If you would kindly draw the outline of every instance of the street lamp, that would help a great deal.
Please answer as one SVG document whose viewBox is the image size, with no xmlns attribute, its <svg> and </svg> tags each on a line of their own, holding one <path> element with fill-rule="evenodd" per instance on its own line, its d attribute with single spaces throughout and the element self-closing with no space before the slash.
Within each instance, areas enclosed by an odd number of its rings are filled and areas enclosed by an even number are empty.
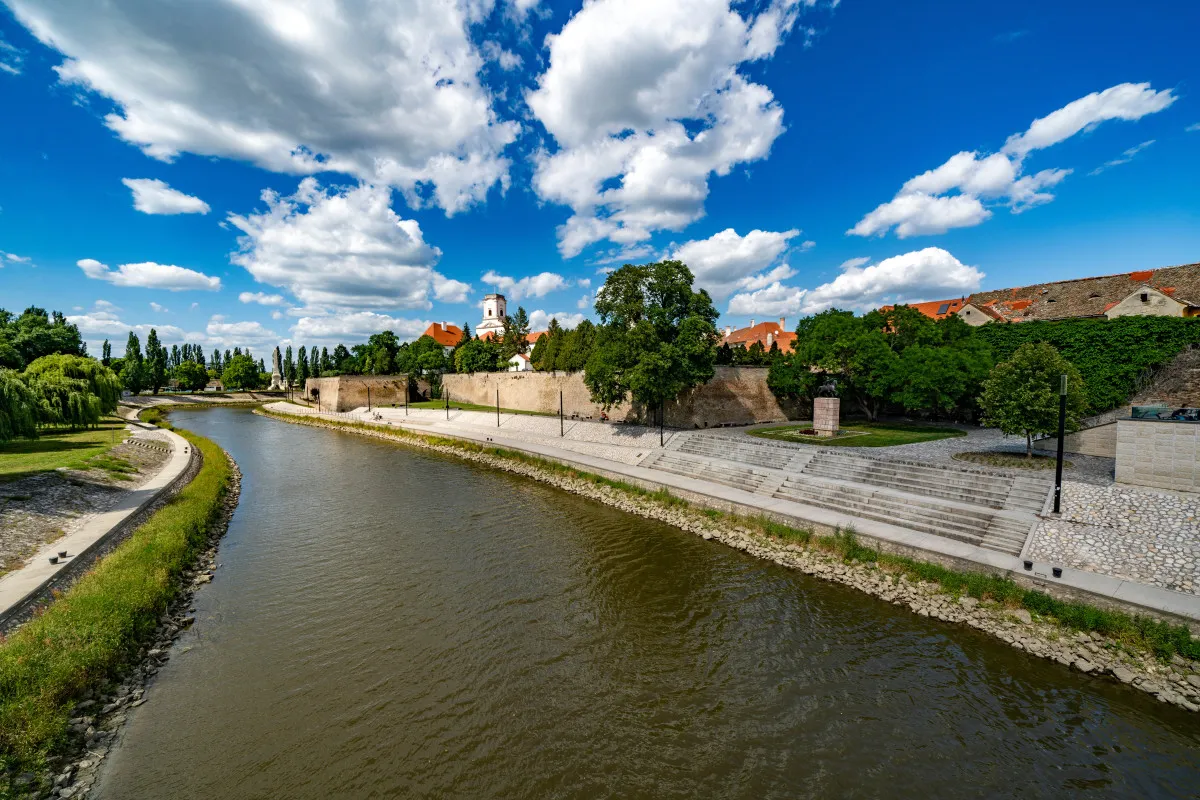
<svg viewBox="0 0 1200 800">
<path fill-rule="evenodd" d="M 1053 512 L 1059 514 L 1060 510 L 1065 431 L 1066 406 L 1067 400 L 1068 377 L 1065 373 L 1060 376 L 1058 434 Z"/>
</svg>

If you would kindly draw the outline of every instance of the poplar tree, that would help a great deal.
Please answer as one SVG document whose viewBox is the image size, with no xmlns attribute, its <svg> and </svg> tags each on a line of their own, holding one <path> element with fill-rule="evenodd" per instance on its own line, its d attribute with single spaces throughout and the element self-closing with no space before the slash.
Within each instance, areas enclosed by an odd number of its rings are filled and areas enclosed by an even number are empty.
<svg viewBox="0 0 1200 800">
<path fill-rule="evenodd" d="M 298 351 L 297 360 L 296 376 L 298 385 L 303 388 L 307 379 L 310 375 L 309 370 L 309 365 L 305 347 L 301 346 Z"/>
<path fill-rule="evenodd" d="M 156 396 L 166 380 L 167 352 L 161 344 L 156 330 L 152 328 L 148 336 L 146 345 L 145 372 L 145 384 Z"/>
<path fill-rule="evenodd" d="M 290 345 L 286 347 L 282 365 L 285 381 L 290 385 L 294 384 L 296 375 L 296 369 L 293 357 L 293 351 Z"/>
<path fill-rule="evenodd" d="M 111 361 L 111 344 L 108 339 L 104 339 L 102 346 L 102 363 L 107 367 Z"/>
<path fill-rule="evenodd" d="M 128 337 L 122 366 L 121 379 L 126 389 L 136 396 L 144 387 L 144 366 L 140 340 L 134 332 L 130 331 Z"/>
</svg>

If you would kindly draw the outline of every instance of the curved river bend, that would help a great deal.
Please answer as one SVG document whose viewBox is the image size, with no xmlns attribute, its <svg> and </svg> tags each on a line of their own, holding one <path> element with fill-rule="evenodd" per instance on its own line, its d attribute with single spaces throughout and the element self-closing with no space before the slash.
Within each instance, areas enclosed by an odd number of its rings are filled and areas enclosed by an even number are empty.
<svg viewBox="0 0 1200 800">
<path fill-rule="evenodd" d="M 1191 797 L 1200 789 L 1200 722 L 1115 683 L 1085 677 L 994 642 L 972 629 L 940 623 L 683 533 L 520 478 L 349 434 L 290 425 L 233 408 L 173 414 L 175 423 L 210 437 L 230 451 L 243 470 L 242 500 L 220 549 L 216 579 L 197 594 L 197 624 L 183 636 L 106 763 L 95 796 L 103 798 L 282 798 L 379 797 L 556 798 L 1013 797 Z"/>
</svg>

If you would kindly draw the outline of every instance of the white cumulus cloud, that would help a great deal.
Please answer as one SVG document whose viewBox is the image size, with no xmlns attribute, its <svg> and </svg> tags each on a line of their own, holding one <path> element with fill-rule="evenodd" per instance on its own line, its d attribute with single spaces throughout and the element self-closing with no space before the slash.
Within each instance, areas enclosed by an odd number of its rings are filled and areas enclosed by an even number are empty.
<svg viewBox="0 0 1200 800">
<path fill-rule="evenodd" d="M 360 312 L 325 315 L 308 315 L 300 317 L 291 329 L 292 341 L 303 344 L 317 343 L 326 346 L 333 346 L 340 343 L 350 345 L 365 342 L 370 336 L 390 329 L 400 339 L 406 341 L 418 338 L 431 324 L 426 320 L 402 318 L 369 311 Z"/>
<path fill-rule="evenodd" d="M 800 231 L 796 229 L 780 232 L 752 230 L 742 237 L 731 227 L 706 239 L 689 241 L 675 249 L 670 258 L 684 262 L 694 274 L 697 286 L 707 290 L 715 300 L 723 300 L 738 289 L 753 283 L 761 284 L 767 270 L 786 252 L 790 240 L 799 235 Z M 772 271 L 775 279 L 785 279 L 791 276 L 791 269 L 785 265 Z"/>
<path fill-rule="evenodd" d="M 985 275 L 978 268 L 966 265 L 942 248 L 931 247 L 885 259 L 876 264 L 865 265 L 859 258 L 843 264 L 841 273 L 834 280 L 811 289 L 789 286 L 776 282 L 756 291 L 741 293 L 732 298 L 729 307 L 730 314 L 766 316 L 810 315 L 832 308 L 860 311 L 867 311 L 884 305 L 965 295 L 977 291 Z"/>
<path fill-rule="evenodd" d="M 172 188 L 163 181 L 155 179 L 126 179 L 121 182 L 132 191 L 135 209 L 147 214 L 160 215 L 193 214 L 191 213 L 208 214 L 211 209 L 209 205 L 198 197 L 191 196 Z"/>
<path fill-rule="evenodd" d="M 552 318 L 557 320 L 560 326 L 565 329 L 573 329 L 585 319 L 585 315 L 581 313 L 567 312 L 560 312 L 550 313 L 540 309 L 529 313 L 530 331 L 541 331 L 547 329 Z"/>
<path fill-rule="evenodd" d="M 798 0 L 777 0 L 753 17 L 742 17 L 727 0 L 607 0 L 585 4 L 559 33 L 546 37 L 550 63 L 526 101 L 556 143 L 556 151 L 545 150 L 537 155 L 534 188 L 541 199 L 570 207 L 574 215 L 559 229 L 559 250 L 569 258 L 602 239 L 626 246 L 648 239 L 655 230 L 680 230 L 703 215 L 710 174 L 727 175 L 736 165 L 764 159 L 783 130 L 783 110 L 769 89 L 751 81 L 738 71 L 741 65 L 771 56 L 795 23 Z"/>
<path fill-rule="evenodd" d="M 82 259 L 76 263 L 88 278 L 106 281 L 116 286 L 158 289 L 173 291 L 196 290 L 204 290 L 215 291 L 221 288 L 221 280 L 184 267 L 147 262 L 126 264 L 121 265 L 114 270 L 94 259 Z"/>
<path fill-rule="evenodd" d="M 1009 136 L 1001 152 L 983 155 L 976 151 L 959 152 L 939 167 L 908 180 L 894 198 L 868 213 L 846 233 L 861 236 L 883 235 L 893 229 L 899 238 L 943 233 L 951 229 L 978 225 L 993 215 L 988 205 L 1005 205 L 1015 214 L 1055 199 L 1047 190 L 1061 182 L 1072 172 L 1067 169 L 1047 169 L 1025 176 L 1024 160 L 1032 151 L 1049 147 L 1110 119 L 1136 120 L 1169 107 L 1177 98 L 1170 89 L 1155 92 L 1148 84 L 1125 84 L 1085 96 L 1032 123 L 1026 132 Z"/>
<path fill-rule="evenodd" d="M 240 302 L 246 304 L 252 303 L 267 306 L 272 306 L 281 307 L 287 305 L 287 301 L 282 295 L 276 294 L 269 294 L 262 292 L 241 292 L 238 297 Z"/>
<path fill-rule="evenodd" d="M 81 3 L 76 0 L 8 0 L 14 15 L 44 44 L 64 54 L 57 70 L 62 82 L 105 97 L 115 105 L 104 121 L 117 136 L 154 158 L 169 162 L 183 152 L 245 160 L 270 171 L 303 175 L 336 170 L 370 182 L 385 182 L 404 191 L 412 204 L 431 202 L 453 213 L 483 198 L 491 186 L 508 184 L 508 161 L 500 154 L 519 132 L 519 124 L 498 120 L 489 91 L 477 77 L 484 61 L 470 37 L 469 26 L 483 20 L 495 4 L 487 0 L 315 0 L 306 3 L 275 0 L 210 0 L 204 3 L 109 0 L 103 3 Z"/>
<path fill-rule="evenodd" d="M 519 279 L 501 275 L 491 269 L 482 276 L 482 282 L 494 287 L 501 293 L 505 295 L 507 300 L 514 303 L 526 297 L 542 297 L 551 292 L 560 290 L 568 287 L 570 283 L 560 274 L 549 272 L 544 272 Z"/>
<path fill-rule="evenodd" d="M 425 242 L 418 222 L 400 217 L 391 209 L 389 188 L 364 184 L 353 188 L 323 189 L 314 178 L 303 179 L 294 195 L 283 197 L 269 190 L 261 195 L 267 209 L 244 215 L 230 214 L 227 221 L 242 232 L 232 262 L 245 268 L 260 283 L 283 288 L 307 305 L 319 307 L 430 309 L 433 299 L 450 303 L 464 302 L 471 288 L 465 283 L 447 278 L 433 269 L 442 252 Z"/>
</svg>

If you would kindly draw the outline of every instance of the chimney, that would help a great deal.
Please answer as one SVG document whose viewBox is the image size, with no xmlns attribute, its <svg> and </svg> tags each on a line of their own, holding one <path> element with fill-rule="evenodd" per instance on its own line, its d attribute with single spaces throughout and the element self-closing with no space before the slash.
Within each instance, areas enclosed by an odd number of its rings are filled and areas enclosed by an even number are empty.
<svg viewBox="0 0 1200 800">
<path fill-rule="evenodd" d="M 781 316 L 779 319 L 779 326 L 781 330 L 785 329 L 785 317 Z"/>
<path fill-rule="evenodd" d="M 733 328 L 727 324 L 724 329 L 724 335 L 727 339 L 731 335 Z"/>
<path fill-rule="evenodd" d="M 752 318 L 751 318 L 750 322 L 750 326 L 752 329 L 755 325 L 755 320 Z"/>
</svg>

